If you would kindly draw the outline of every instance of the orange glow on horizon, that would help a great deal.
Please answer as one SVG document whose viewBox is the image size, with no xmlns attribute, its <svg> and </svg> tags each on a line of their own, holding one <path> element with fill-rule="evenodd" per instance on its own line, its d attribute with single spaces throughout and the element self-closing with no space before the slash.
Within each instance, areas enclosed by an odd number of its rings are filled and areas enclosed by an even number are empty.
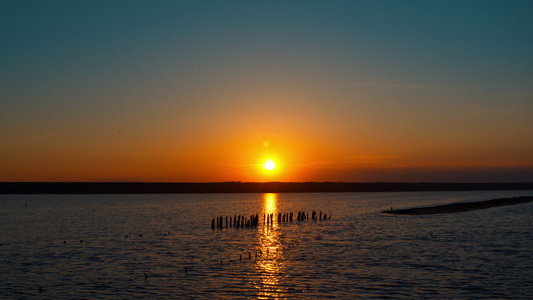
<svg viewBox="0 0 533 300">
<path fill-rule="evenodd" d="M 16 144 L 7 145 L 5 149 L 12 159 L 3 161 L 1 181 L 40 181 L 171 182 L 215 182 L 236 181 L 249 182 L 292 181 L 296 182 L 305 181 L 482 181 L 496 180 L 511 181 L 527 181 L 533 161 L 526 153 L 509 158 L 502 154 L 500 159 L 489 161 L 492 155 L 473 151 L 452 151 L 447 148 L 441 149 L 425 148 L 423 144 L 417 144 L 416 151 L 400 147 L 388 150 L 384 143 L 378 150 L 376 141 L 369 143 L 346 144 L 346 140 L 329 135 L 327 139 L 319 137 L 311 139 L 297 132 L 280 132 L 276 130 L 266 136 L 258 136 L 256 128 L 247 129 L 242 132 L 189 143 L 166 135 L 152 136 L 149 143 L 140 143 L 135 136 L 122 133 L 116 137 L 107 136 L 98 142 L 109 146 L 96 152 L 88 139 L 77 143 L 58 137 L 48 137 L 32 141 L 31 146 L 19 149 Z"/>
</svg>

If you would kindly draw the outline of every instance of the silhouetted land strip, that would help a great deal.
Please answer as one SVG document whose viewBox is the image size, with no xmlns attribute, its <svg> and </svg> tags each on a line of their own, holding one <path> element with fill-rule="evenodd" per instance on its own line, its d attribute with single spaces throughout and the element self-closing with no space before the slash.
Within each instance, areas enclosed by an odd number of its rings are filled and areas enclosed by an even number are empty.
<svg viewBox="0 0 533 300">
<path fill-rule="evenodd" d="M 0 182 L 0 194 L 161 194 L 184 193 L 289 193 L 310 192 L 314 193 L 323 192 L 396 192 L 419 191 L 465 191 L 488 190 L 533 190 L 533 183 L 412 183 L 390 182 L 357 182 L 353 183 L 341 182 L 227 182 L 201 183 L 174 183 L 112 182 Z"/>
<path fill-rule="evenodd" d="M 476 202 L 458 203 L 449 204 L 430 207 L 425 207 L 384 211 L 381 213 L 400 215 L 420 215 L 437 214 L 452 213 L 461 212 L 484 209 L 495 207 L 513 205 L 527 203 L 533 201 L 533 197 L 531 196 L 524 197 L 506 198 L 483 201 Z"/>
</svg>

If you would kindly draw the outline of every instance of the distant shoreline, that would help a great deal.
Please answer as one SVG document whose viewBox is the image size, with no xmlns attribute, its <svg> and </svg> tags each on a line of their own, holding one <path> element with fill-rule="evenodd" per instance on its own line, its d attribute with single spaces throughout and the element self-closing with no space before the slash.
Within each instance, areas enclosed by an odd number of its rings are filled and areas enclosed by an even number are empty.
<svg viewBox="0 0 533 300">
<path fill-rule="evenodd" d="M 394 210 L 386 211 L 382 211 L 381 213 L 397 215 L 419 215 L 440 214 L 462 212 L 484 209 L 495 207 L 513 205 L 527 203 L 533 201 L 533 196 L 526 196 L 522 197 L 506 198 L 474 202 L 458 203 L 428 207 L 424 207 L 405 209 Z"/>
<path fill-rule="evenodd" d="M 533 183 L 423 183 L 387 182 L 265 182 L 224 182 L 202 183 L 159 183 L 137 182 L 0 182 L 0 194 L 165 194 L 220 193 L 310 193 L 333 192 L 403 192 L 426 191 L 466 191 L 499 190 L 533 190 Z"/>
</svg>

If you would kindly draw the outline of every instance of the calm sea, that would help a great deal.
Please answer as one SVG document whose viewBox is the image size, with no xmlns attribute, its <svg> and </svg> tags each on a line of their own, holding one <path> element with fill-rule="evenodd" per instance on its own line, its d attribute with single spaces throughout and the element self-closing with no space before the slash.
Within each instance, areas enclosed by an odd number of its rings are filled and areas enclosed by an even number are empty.
<svg viewBox="0 0 533 300">
<path fill-rule="evenodd" d="M 533 195 L 533 191 L 481 191 L 471 192 L 336 193 L 119 195 L 0 195 L 0 299 L 280 299 L 437 298 L 496 298 L 519 299 L 533 298 L 533 203 L 460 213 L 422 216 L 392 216 L 380 214 L 380 210 L 527 195 Z M 211 229 L 211 219 L 217 216 L 251 215 L 256 213 L 260 215 L 259 227 Z M 276 218 L 270 227 L 263 224 L 263 213 L 294 213 L 293 222 L 278 223 Z M 306 211 L 311 216 L 312 210 L 330 215 L 332 219 L 296 221 L 298 211 Z"/>
</svg>

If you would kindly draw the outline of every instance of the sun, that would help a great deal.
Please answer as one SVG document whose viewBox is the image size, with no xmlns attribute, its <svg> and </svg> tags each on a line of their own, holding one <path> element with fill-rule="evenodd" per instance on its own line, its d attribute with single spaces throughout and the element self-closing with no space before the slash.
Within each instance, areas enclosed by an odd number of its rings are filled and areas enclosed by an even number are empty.
<svg viewBox="0 0 533 300">
<path fill-rule="evenodd" d="M 273 160 L 269 159 L 267 159 L 263 165 L 263 168 L 267 170 L 274 170 L 276 168 L 276 164 Z"/>
</svg>

